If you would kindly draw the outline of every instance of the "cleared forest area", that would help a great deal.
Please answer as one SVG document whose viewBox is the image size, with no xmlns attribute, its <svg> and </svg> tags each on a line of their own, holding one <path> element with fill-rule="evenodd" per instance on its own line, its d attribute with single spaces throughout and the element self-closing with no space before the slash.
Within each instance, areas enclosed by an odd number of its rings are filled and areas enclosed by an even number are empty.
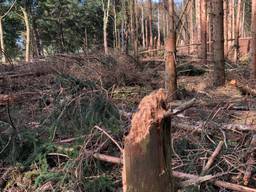
<svg viewBox="0 0 256 192">
<path fill-rule="evenodd" d="M 46 191 L 135 192 L 182 191 L 225 191 L 256 192 L 256 187 L 256 99 L 255 61 L 256 38 L 256 2 L 248 0 L 190 0 L 178 1 L 168 0 L 152 1 L 129 0 L 61 1 L 15 1 L 0 2 L 0 48 L 1 52 L 0 73 L 0 192 Z"/>
</svg>

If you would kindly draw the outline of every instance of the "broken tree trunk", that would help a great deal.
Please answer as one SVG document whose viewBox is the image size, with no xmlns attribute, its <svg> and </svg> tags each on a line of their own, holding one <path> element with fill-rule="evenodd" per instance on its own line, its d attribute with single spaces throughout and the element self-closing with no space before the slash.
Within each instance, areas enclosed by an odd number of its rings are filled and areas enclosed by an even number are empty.
<svg viewBox="0 0 256 192">
<path fill-rule="evenodd" d="M 159 91 L 151 93 L 150 95 L 145 97 L 140 103 L 138 112 L 134 114 L 132 121 L 132 127 L 129 134 L 125 139 L 124 145 L 123 164 L 124 162 L 122 175 L 123 179 L 123 192 L 173 192 L 174 188 L 171 175 L 171 147 L 170 121 L 170 117 L 165 117 L 166 110 L 165 105 L 167 96 L 161 88 Z"/>
</svg>

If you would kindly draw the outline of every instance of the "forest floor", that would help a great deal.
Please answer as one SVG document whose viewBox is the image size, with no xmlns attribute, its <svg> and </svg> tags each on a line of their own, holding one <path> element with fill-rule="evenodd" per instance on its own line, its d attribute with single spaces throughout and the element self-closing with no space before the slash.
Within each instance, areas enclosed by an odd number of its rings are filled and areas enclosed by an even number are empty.
<svg viewBox="0 0 256 192">
<path fill-rule="evenodd" d="M 101 53 L 95 54 L 90 53 L 83 55 L 59 55 L 45 59 L 34 61 L 28 64 L 23 63 L 0 66 L 0 191 L 16 192 L 25 191 L 121 191 L 121 165 L 102 161 L 111 157 L 121 157 L 120 149 L 123 145 L 123 138 L 129 131 L 132 115 L 136 110 L 141 99 L 152 91 L 164 86 L 164 62 L 148 62 L 138 63 L 131 57 L 113 51 L 108 57 Z M 172 166 L 175 171 L 197 175 L 212 174 L 219 180 L 255 188 L 256 184 L 255 157 L 256 131 L 256 83 L 248 80 L 249 71 L 246 62 L 238 65 L 227 63 L 227 84 L 223 87 L 215 88 L 211 85 L 212 64 L 202 65 L 192 58 L 179 56 L 177 62 L 179 100 L 169 103 L 169 107 L 174 108 L 189 100 L 196 98 L 195 105 L 172 119 L 172 130 L 173 156 Z M 183 189 L 183 191 L 221 191 L 221 188 L 209 182 L 200 183 Z M 218 145 L 220 149 L 211 166 L 204 170 L 208 160 L 212 155 Z M 96 156 L 100 154 L 109 156 Z"/>
</svg>

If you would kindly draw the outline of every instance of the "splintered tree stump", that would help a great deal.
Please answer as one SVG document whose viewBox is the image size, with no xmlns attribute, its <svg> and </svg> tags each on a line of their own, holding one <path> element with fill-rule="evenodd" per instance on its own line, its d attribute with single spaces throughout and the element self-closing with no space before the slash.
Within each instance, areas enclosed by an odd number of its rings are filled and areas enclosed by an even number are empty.
<svg viewBox="0 0 256 192">
<path fill-rule="evenodd" d="M 170 128 L 171 124 L 170 117 L 165 117 L 166 109 L 166 95 L 163 89 L 161 89 L 143 98 L 139 105 L 138 110 L 134 115 L 132 121 L 132 126 L 130 131 L 124 142 L 123 164 L 123 171 L 122 175 L 123 179 L 123 192 L 174 192 L 173 182 L 171 176 L 171 139 Z"/>
</svg>

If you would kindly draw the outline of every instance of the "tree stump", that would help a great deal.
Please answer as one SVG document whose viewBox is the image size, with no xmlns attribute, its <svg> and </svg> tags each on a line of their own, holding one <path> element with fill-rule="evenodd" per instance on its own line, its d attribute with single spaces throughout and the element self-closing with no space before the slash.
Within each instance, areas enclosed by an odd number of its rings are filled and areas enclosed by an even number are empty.
<svg viewBox="0 0 256 192">
<path fill-rule="evenodd" d="M 163 89 L 161 89 L 143 98 L 139 105 L 139 110 L 134 115 L 132 121 L 132 126 L 130 131 L 124 142 L 123 167 L 123 171 L 122 175 L 123 179 L 123 192 L 174 192 L 173 182 L 171 176 L 171 139 L 170 128 L 171 124 L 170 117 L 164 117 L 166 110 L 166 95 Z"/>
</svg>

